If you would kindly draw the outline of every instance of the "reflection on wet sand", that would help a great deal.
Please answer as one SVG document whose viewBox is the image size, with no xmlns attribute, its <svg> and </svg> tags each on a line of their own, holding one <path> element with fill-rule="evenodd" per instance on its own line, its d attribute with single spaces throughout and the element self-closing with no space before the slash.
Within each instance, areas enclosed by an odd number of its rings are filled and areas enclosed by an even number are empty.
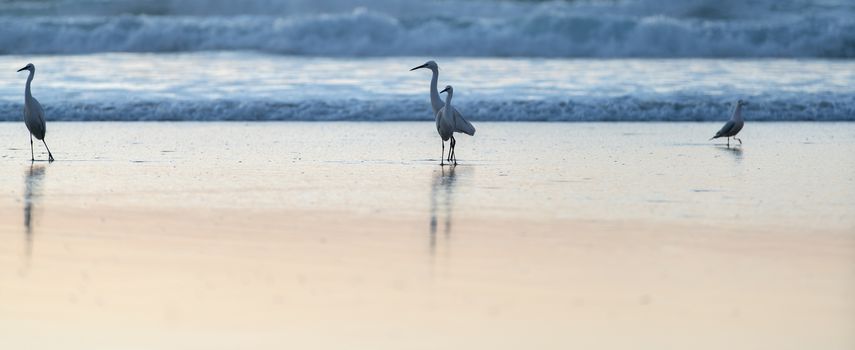
<svg viewBox="0 0 855 350">
<path fill-rule="evenodd" d="M 24 222 L 26 238 L 26 245 L 25 252 L 28 262 L 32 254 L 33 244 L 33 215 L 34 207 L 38 200 L 41 194 L 41 184 L 43 180 L 45 172 L 45 166 L 31 164 L 26 172 L 24 198 Z"/>
<path fill-rule="evenodd" d="M 719 149 L 733 156 L 735 161 L 739 164 L 742 160 L 743 154 L 743 150 L 741 146 L 736 146 L 733 145 L 729 146 L 722 146 L 716 147 Z"/>
<path fill-rule="evenodd" d="M 443 166 L 439 172 L 434 172 L 431 188 L 430 218 L 430 251 L 432 256 L 435 252 L 436 248 L 438 219 L 437 218 L 439 209 L 443 210 L 444 220 L 444 235 L 447 242 L 451 234 L 452 208 L 455 180 L 455 170 L 456 166 L 450 166 L 447 171 Z"/>
</svg>

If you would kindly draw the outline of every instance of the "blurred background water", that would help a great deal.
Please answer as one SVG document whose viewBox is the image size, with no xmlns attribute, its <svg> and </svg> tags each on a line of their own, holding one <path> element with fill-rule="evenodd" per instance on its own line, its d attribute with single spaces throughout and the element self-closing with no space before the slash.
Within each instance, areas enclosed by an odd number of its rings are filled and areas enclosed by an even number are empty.
<svg viewBox="0 0 855 350">
<path fill-rule="evenodd" d="M 1 2 L 0 22 L 0 120 L 19 120 L 25 74 L 14 71 L 31 61 L 38 67 L 33 92 L 48 110 L 48 120 L 432 120 L 427 103 L 429 71 L 407 71 L 429 59 L 436 59 L 441 66 L 440 85 L 455 84 L 458 104 L 472 120 L 525 121 L 605 121 L 718 120 L 726 118 L 732 102 L 739 97 L 753 102 L 745 116 L 750 120 L 855 120 L 855 3 L 848 1 L 701 1 L 422 1 L 392 0 L 332 1 L 283 1 L 269 0 L 227 1 L 29 0 Z"/>
</svg>

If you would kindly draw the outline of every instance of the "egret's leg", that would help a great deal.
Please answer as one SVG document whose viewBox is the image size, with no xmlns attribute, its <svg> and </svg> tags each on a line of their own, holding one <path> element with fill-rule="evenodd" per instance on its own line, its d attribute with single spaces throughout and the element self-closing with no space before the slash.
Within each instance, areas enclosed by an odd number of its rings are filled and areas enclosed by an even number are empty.
<svg viewBox="0 0 855 350">
<path fill-rule="evenodd" d="M 451 162 L 453 158 L 452 157 L 452 156 L 454 152 L 455 141 L 453 137 L 453 136 L 449 139 L 450 143 L 450 149 L 448 154 L 447 155 L 447 161 Z"/>
<path fill-rule="evenodd" d="M 739 141 L 739 144 L 742 145 L 742 143 L 741 139 L 734 137 L 735 140 Z"/>
<path fill-rule="evenodd" d="M 455 139 L 454 142 L 454 148 L 452 153 L 451 151 L 451 158 L 454 159 L 454 165 L 457 165 L 457 139 Z"/>
<path fill-rule="evenodd" d="M 729 147 L 729 141 L 730 137 L 727 137 L 727 147 Z"/>
<path fill-rule="evenodd" d="M 456 154 L 456 139 L 455 141 L 455 151 L 453 152 L 453 156 L 454 164 L 457 165 Z"/>
<path fill-rule="evenodd" d="M 442 147 L 442 154 L 440 160 L 441 158 L 441 166 L 444 165 L 444 159 L 445 155 L 444 146 L 444 141 L 441 141 Z"/>
<path fill-rule="evenodd" d="M 33 143 L 32 134 L 30 134 L 31 148 L 31 162 L 34 161 L 34 156 Z"/>
<path fill-rule="evenodd" d="M 452 138 L 452 139 L 454 142 L 454 147 L 452 149 L 452 158 L 456 165 L 456 139 Z"/>
<path fill-rule="evenodd" d="M 455 166 L 457 163 L 456 158 L 456 154 L 455 150 L 456 146 L 456 141 L 452 135 L 451 140 L 451 158 Z"/>
<path fill-rule="evenodd" d="M 450 149 L 449 147 L 449 152 L 446 157 L 446 161 L 451 162 L 452 158 L 452 155 L 454 147 L 453 139 L 449 139 Z"/>
<path fill-rule="evenodd" d="M 44 139 L 43 138 L 43 143 L 45 146 L 48 152 L 49 156 L 49 162 L 50 162 L 54 161 L 54 157 L 53 157 L 51 152 Z"/>
</svg>

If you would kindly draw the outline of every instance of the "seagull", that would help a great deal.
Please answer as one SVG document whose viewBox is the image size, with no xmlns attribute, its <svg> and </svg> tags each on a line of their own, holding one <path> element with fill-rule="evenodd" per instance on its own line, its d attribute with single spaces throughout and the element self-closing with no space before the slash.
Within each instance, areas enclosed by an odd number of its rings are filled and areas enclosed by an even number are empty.
<svg viewBox="0 0 855 350">
<path fill-rule="evenodd" d="M 440 118 L 439 113 L 449 102 L 443 103 L 437 90 L 438 76 L 438 66 L 436 62 L 431 60 L 417 67 L 412 68 L 410 71 L 422 68 L 431 69 L 432 75 L 430 88 L 431 104 L 433 112 L 437 119 L 437 129 L 444 141 L 448 140 L 451 139 L 451 150 L 447 159 L 451 162 L 453 158 L 456 165 L 453 151 L 457 141 L 452 137 L 454 132 L 464 133 L 473 137 L 476 130 L 472 124 L 466 120 L 455 108 L 451 107 L 452 113 L 447 113 L 450 127 L 447 131 L 448 136 L 445 136 L 440 129 Z M 445 91 L 448 90 L 447 102 L 451 100 L 451 86 L 447 86 Z M 445 156 L 444 149 L 444 142 L 443 143 L 443 156 Z M 441 165 L 444 165 L 442 158 Z"/>
<path fill-rule="evenodd" d="M 34 77 L 35 69 L 33 63 L 29 63 L 24 67 L 17 71 L 29 70 L 29 75 L 26 83 L 25 94 L 25 102 L 23 112 L 24 121 L 30 133 L 31 149 L 31 161 L 35 161 L 34 157 L 33 142 L 33 135 L 37 140 L 41 140 L 44 144 L 48 152 L 49 162 L 55 161 L 44 139 L 46 132 L 46 125 L 44 117 L 44 111 L 41 105 L 31 94 L 31 83 Z"/>
<path fill-rule="evenodd" d="M 734 137 L 740 132 L 744 125 L 744 120 L 741 114 L 741 107 L 749 104 L 741 99 L 737 101 L 737 102 L 730 120 L 709 140 L 712 140 L 721 137 L 727 137 L 727 145 L 729 148 L 729 138 L 732 137 L 739 142 L 741 146 L 742 142 L 739 138 Z"/>
</svg>

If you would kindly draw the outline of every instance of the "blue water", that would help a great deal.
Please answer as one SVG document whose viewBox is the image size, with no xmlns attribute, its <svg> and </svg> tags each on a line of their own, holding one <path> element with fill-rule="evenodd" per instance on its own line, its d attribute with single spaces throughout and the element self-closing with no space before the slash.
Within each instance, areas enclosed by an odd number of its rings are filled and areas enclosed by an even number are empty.
<svg viewBox="0 0 855 350">
<path fill-rule="evenodd" d="M 855 58 L 855 0 L 665 0 L 519 1 L 317 0 L 278 1 L 274 0 L 156 0 L 142 1 L 66 0 L 3 1 L 0 14 L 0 54 L 45 54 L 115 52 L 177 52 L 223 50 L 250 50 L 289 55 L 364 56 L 585 57 L 808 57 Z"/>
<path fill-rule="evenodd" d="M 68 0 L 12 1 L 0 5 L 0 120 L 19 121 L 26 75 L 14 71 L 31 61 L 38 67 L 32 91 L 45 107 L 48 120 L 432 120 L 428 105 L 429 71 L 409 72 L 409 68 L 435 58 L 441 66 L 440 86 L 454 84 L 456 105 L 473 121 L 695 121 L 727 119 L 733 101 L 740 98 L 751 101 L 744 117 L 764 121 L 795 120 L 845 121 L 855 119 L 855 1 L 734 1 L 679 0 L 593 1 L 429 1 L 383 0 L 331 1 L 224 0 L 138 1 Z"/>
</svg>

